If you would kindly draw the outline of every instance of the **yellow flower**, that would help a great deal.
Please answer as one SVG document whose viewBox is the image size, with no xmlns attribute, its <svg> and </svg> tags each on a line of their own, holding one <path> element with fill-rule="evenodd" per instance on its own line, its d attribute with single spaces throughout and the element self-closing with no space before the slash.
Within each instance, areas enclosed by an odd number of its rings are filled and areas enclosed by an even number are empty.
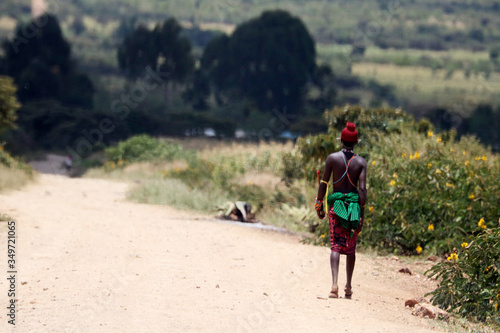
<svg viewBox="0 0 500 333">
<path fill-rule="evenodd" d="M 469 161 L 467 160 L 465 163 L 466 167 L 467 166 L 469 165 Z"/>
<path fill-rule="evenodd" d="M 395 186 L 396 182 L 395 180 L 391 180 L 390 183 L 391 188 L 393 186 Z"/>
<path fill-rule="evenodd" d="M 481 158 L 483 161 L 487 161 L 487 159 L 486 155 L 482 155 L 484 156 Z"/>
<path fill-rule="evenodd" d="M 473 195 L 472 193 L 469 197 L 470 200 L 473 200 L 475 197 L 474 193 Z"/>
<path fill-rule="evenodd" d="M 429 231 L 433 231 L 434 230 L 434 226 L 432 223 L 428 225 L 428 229 Z"/>
<path fill-rule="evenodd" d="M 402 155 L 403 158 L 406 158 L 407 156 L 406 152 L 405 154 L 404 152 Z"/>
<path fill-rule="evenodd" d="M 326 233 L 325 233 L 320 236 L 322 238 L 324 238 L 326 235 Z"/>
<path fill-rule="evenodd" d="M 373 166 L 375 166 L 377 162 L 375 159 L 372 163 Z"/>
<path fill-rule="evenodd" d="M 461 245 L 462 248 L 466 248 L 469 244 L 467 242 L 463 242 Z"/>
<path fill-rule="evenodd" d="M 371 206 L 370 205 L 369 210 L 370 213 L 373 212 L 374 208 L 375 207 Z M 500 223 L 500 218 L 499 221 Z"/>
<path fill-rule="evenodd" d="M 421 253 L 423 249 L 422 248 L 419 244 L 416 249 L 416 251 L 419 255 Z"/>
<path fill-rule="evenodd" d="M 427 167 L 428 167 L 429 170 L 432 166 L 432 163 L 428 163 Z"/>
<path fill-rule="evenodd" d="M 482 228 L 483 229 L 487 228 L 487 226 L 486 226 L 484 218 L 481 218 L 478 223 L 478 227 Z"/>
<path fill-rule="evenodd" d="M 169 173 L 169 171 L 168 170 L 164 170 L 163 172 L 163 176 L 166 177 Z"/>
<path fill-rule="evenodd" d="M 433 137 L 433 131 L 428 131 L 427 135 L 429 136 L 427 137 Z"/>
<path fill-rule="evenodd" d="M 451 253 L 447 259 L 448 261 L 457 260 L 458 260 L 458 255 L 455 253 Z"/>
<path fill-rule="evenodd" d="M 398 176 L 396 172 L 393 173 L 393 178 L 398 178 Z"/>
<path fill-rule="evenodd" d="M 454 149 L 452 148 L 450 148 L 450 152 L 454 152 Z"/>
<path fill-rule="evenodd" d="M 490 266 L 488 266 L 485 270 L 486 273 L 490 271 L 492 267 Z"/>
<path fill-rule="evenodd" d="M 463 154 L 464 157 L 466 155 L 466 151 L 464 149 Z"/>
<path fill-rule="evenodd" d="M 454 188 L 455 187 L 454 184 L 446 182 L 445 186 L 446 184 L 446 187 L 448 187 Z"/>
<path fill-rule="evenodd" d="M 438 137 L 436 141 L 438 143 L 442 142 L 442 138 L 440 137 Z"/>
<path fill-rule="evenodd" d="M 410 160 L 413 160 L 414 158 L 413 154 L 410 155 Z"/>
<path fill-rule="evenodd" d="M 419 159 L 420 157 L 420 155 L 417 151 L 414 156 L 415 159 Z"/>
<path fill-rule="evenodd" d="M 475 158 L 476 162 L 477 161 L 481 160 L 481 157 L 477 156 Z"/>
<path fill-rule="evenodd" d="M 441 172 L 441 170 L 440 169 L 436 169 L 435 173 L 438 174 L 442 173 Z"/>
<path fill-rule="evenodd" d="M 499 226 L 500 224 L 500 217 L 499 219 Z"/>
</svg>

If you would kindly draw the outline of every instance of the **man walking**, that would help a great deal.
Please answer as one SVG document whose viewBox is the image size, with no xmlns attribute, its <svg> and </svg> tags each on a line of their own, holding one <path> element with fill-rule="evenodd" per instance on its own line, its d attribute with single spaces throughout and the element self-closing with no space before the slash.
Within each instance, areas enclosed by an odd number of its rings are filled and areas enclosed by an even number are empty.
<svg viewBox="0 0 500 333">
<path fill-rule="evenodd" d="M 341 132 L 342 150 L 329 155 L 326 160 L 324 173 L 318 191 L 315 207 L 319 218 L 324 219 L 325 215 L 323 198 L 327 192 L 330 176 L 333 176 L 333 193 L 327 196 L 327 202 L 330 233 L 331 253 L 330 260 L 332 275 L 332 287 L 329 298 L 338 298 L 338 274 L 340 254 L 346 255 L 346 269 L 347 281 L 344 289 L 346 298 L 350 298 L 352 294 L 352 277 L 355 264 L 355 254 L 357 238 L 363 227 L 364 211 L 366 200 L 366 174 L 367 164 L 365 159 L 355 154 L 353 150 L 358 141 L 358 133 L 354 124 L 349 122 Z"/>
</svg>

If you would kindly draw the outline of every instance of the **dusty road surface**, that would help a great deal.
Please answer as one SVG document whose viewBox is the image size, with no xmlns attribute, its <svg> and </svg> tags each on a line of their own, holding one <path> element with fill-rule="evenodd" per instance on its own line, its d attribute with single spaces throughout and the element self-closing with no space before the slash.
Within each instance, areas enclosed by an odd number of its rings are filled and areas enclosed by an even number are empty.
<svg viewBox="0 0 500 333">
<path fill-rule="evenodd" d="M 40 175 L 34 183 L 20 190 L 0 194 L 0 212 L 12 216 L 16 221 L 17 309 L 15 332 L 399 332 L 433 332 L 445 330 L 440 323 L 412 316 L 410 310 L 404 307 L 404 300 L 422 295 L 433 286 L 420 275 L 409 275 L 396 272 L 403 267 L 424 271 L 423 265 L 406 265 L 401 261 L 358 255 L 353 284 L 353 299 L 320 299 L 328 296 L 330 286 L 329 249 L 301 244 L 296 236 L 248 228 L 214 221 L 205 216 L 195 216 L 172 208 L 134 204 L 124 200 L 129 184 L 91 179 L 75 179 L 54 175 Z M 0 332 L 12 329 L 7 323 L 7 281 L 4 277 L 0 281 L 1 306 L 0 317 Z M 0 222 L 1 267 L 7 272 L 7 222 Z M 341 290 L 346 280 L 343 273 L 340 277 Z M 341 272 L 345 271 L 345 258 L 341 259 Z"/>
</svg>

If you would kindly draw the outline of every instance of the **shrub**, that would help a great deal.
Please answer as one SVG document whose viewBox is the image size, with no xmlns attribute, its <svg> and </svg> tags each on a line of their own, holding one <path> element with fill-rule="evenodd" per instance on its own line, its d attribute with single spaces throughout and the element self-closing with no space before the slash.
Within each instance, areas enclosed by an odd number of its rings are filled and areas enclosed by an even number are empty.
<svg viewBox="0 0 500 333">
<path fill-rule="evenodd" d="M 4 145 L 0 142 L 0 191 L 6 188 L 18 188 L 22 186 L 32 179 L 34 175 L 33 169 L 28 165 L 23 163 L 17 159 L 11 156 L 8 152 L 4 150 Z"/>
<path fill-rule="evenodd" d="M 107 148 L 105 151 L 108 161 L 122 165 L 126 162 L 153 161 L 157 161 L 161 160 L 166 161 L 171 161 L 182 156 L 184 152 L 181 146 L 175 143 L 160 141 L 147 135 L 138 135 L 120 143 L 116 146 Z"/>
<path fill-rule="evenodd" d="M 347 120 L 356 123 L 362 141 L 357 149 L 358 154 L 368 161 L 368 198 L 365 215 L 365 224 L 360 242 L 380 250 L 408 254 L 419 254 L 423 249 L 429 252 L 444 253 L 451 251 L 456 243 L 473 234 L 478 221 L 483 217 L 489 228 L 494 219 L 500 216 L 497 200 L 500 195 L 500 185 L 497 180 L 500 175 L 500 160 L 480 144 L 476 138 L 464 137 L 458 142 L 454 142 L 454 132 L 434 133 L 431 125 L 424 121 L 417 123 L 411 117 L 396 109 L 378 109 L 374 110 L 348 106 L 327 111 L 325 115 L 330 125 L 329 134 L 299 139 L 295 160 L 305 171 L 307 181 L 317 183 L 315 171 L 322 170 L 327 155 L 341 148 L 336 139 Z M 328 221 L 324 220 L 317 227 L 312 242 L 321 243 L 324 234 L 328 234 Z"/>
<path fill-rule="evenodd" d="M 430 277 L 439 279 L 439 287 L 427 295 L 432 295 L 431 301 L 445 310 L 453 311 L 466 318 L 481 321 L 488 321 L 500 326 L 500 227 L 482 230 L 479 225 L 475 235 L 468 238 L 449 255 L 448 260 L 438 264 L 425 273 Z"/>
</svg>

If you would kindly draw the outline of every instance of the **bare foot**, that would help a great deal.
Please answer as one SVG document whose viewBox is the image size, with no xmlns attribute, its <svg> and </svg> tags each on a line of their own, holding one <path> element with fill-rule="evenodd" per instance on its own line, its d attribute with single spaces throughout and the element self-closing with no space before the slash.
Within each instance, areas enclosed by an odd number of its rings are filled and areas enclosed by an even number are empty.
<svg viewBox="0 0 500 333">
<path fill-rule="evenodd" d="M 352 289 L 353 288 L 349 287 L 346 286 L 344 290 L 345 292 L 345 298 L 347 299 L 351 299 L 352 293 L 353 295 Z"/>
<path fill-rule="evenodd" d="M 340 297 L 338 295 L 338 287 L 336 286 L 334 287 L 332 287 L 332 289 L 329 295 L 329 298 L 336 298 Z"/>
</svg>

